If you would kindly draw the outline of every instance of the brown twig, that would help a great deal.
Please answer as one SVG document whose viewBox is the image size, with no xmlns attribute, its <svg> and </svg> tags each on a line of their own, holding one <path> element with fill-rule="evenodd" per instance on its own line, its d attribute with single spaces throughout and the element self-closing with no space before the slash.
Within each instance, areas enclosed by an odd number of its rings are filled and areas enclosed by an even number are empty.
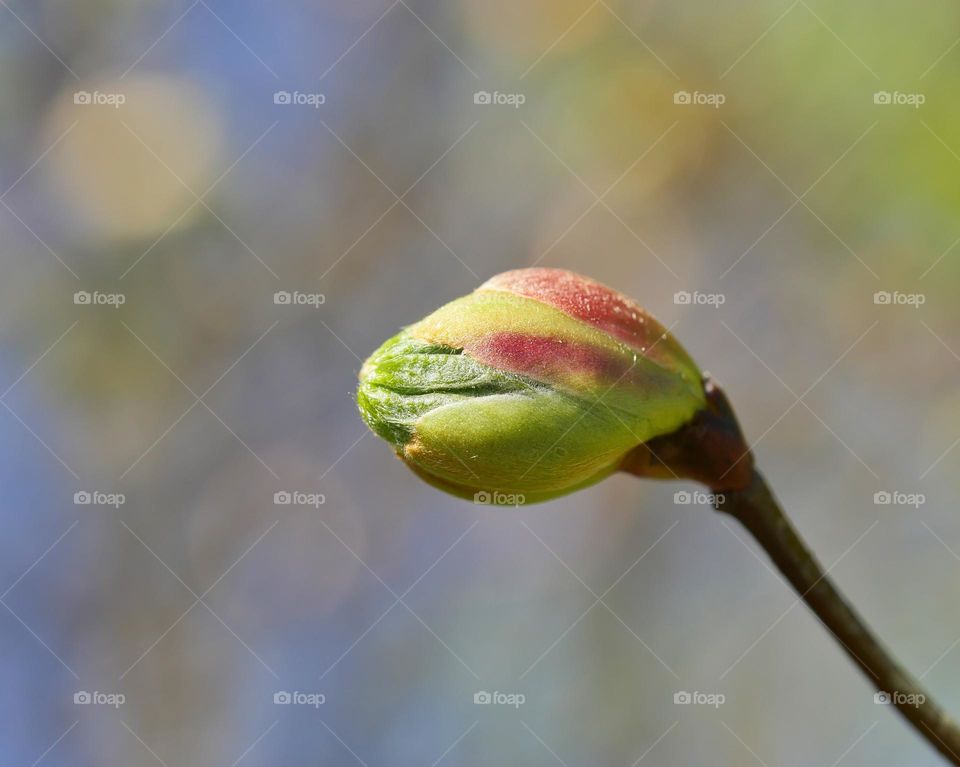
<svg viewBox="0 0 960 767">
<path fill-rule="evenodd" d="M 754 537 L 807 605 L 822 622 L 879 693 L 885 697 L 949 763 L 960 767 L 960 728 L 906 670 L 890 655 L 836 588 L 788 519 L 761 475 L 754 468 L 753 459 L 728 400 L 714 381 L 706 377 L 707 407 L 688 424 L 673 434 L 655 439 L 631 452 L 621 466 L 622 470 L 643 477 L 691 479 L 707 484 L 717 496 L 719 509 L 737 519 Z"/>
<path fill-rule="evenodd" d="M 761 475 L 754 471 L 751 484 L 744 490 L 726 491 L 719 510 L 728 513 L 746 527 L 789 581 L 798 594 L 834 636 L 848 656 L 864 673 L 880 695 L 885 697 L 949 763 L 960 766 L 960 728 L 911 675 L 891 656 L 836 588 L 787 518 Z"/>
</svg>

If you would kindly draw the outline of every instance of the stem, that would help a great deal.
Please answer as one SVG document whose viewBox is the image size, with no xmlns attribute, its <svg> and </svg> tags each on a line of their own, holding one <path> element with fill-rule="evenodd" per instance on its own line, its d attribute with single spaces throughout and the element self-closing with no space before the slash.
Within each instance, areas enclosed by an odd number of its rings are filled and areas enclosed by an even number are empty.
<svg viewBox="0 0 960 767">
<path fill-rule="evenodd" d="M 951 764 L 960 766 L 960 728 L 907 671 L 903 669 L 873 635 L 863 621 L 838 591 L 783 512 L 761 475 L 754 471 L 749 485 L 745 489 L 724 491 L 724 501 L 718 508 L 739 520 L 756 539 L 808 606 L 832 633 L 848 655 L 879 692 L 886 693 L 900 712 L 933 747 Z"/>
<path fill-rule="evenodd" d="M 894 660 L 836 588 L 785 515 L 763 478 L 753 467 L 753 456 L 744 438 L 731 405 L 715 381 L 705 376 L 703 383 L 707 404 L 690 422 L 673 433 L 659 437 L 632 450 L 622 461 L 621 470 L 641 477 L 689 479 L 704 483 L 723 499 L 717 508 L 736 518 L 756 539 L 808 606 L 834 636 L 847 654 L 866 676 L 878 692 L 885 693 L 900 712 L 915 728 L 949 763 L 960 767 L 960 729 L 911 675 Z"/>
</svg>

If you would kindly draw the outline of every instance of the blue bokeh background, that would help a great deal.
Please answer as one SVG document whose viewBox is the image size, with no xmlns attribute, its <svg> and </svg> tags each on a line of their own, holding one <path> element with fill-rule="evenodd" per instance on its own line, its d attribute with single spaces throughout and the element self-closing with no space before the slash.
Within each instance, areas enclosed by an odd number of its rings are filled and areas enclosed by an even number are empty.
<svg viewBox="0 0 960 767">
<path fill-rule="evenodd" d="M 742 532 L 703 504 L 676 504 L 678 485 L 615 477 L 569 498 L 520 510 L 480 507 L 444 496 L 417 481 L 361 423 L 351 397 L 361 360 L 392 333 L 501 270 L 534 264 L 577 269 L 630 294 L 651 310 L 726 387 L 772 485 L 833 576 L 898 655 L 954 711 L 960 711 L 960 525 L 956 513 L 960 426 L 958 309 L 960 9 L 954 4 L 690 3 L 572 0 L 363 0 L 315 3 L 6 0 L 0 4 L 0 524 L 0 748 L 8 765 L 195 764 L 464 765 L 714 764 L 937 765 L 937 758 L 873 692 Z M 522 706 L 474 705 L 478 690 L 523 694 Z M 74 504 L 75 492 L 123 493 L 120 507 Z M 920 507 L 874 504 L 876 491 L 923 494 Z M 475 104 L 477 90 L 523 95 L 521 107 Z M 680 691 L 723 694 L 720 707 L 674 704 Z M 275 492 L 322 493 L 322 505 L 275 505 Z M 275 304 L 277 290 L 324 296 L 318 307 Z M 325 695 L 320 706 L 274 704 L 278 691 Z M 81 691 L 124 695 L 122 706 L 74 704 Z M 322 106 L 275 103 L 275 93 L 324 94 Z M 76 304 L 76 292 L 122 297 L 122 306 Z M 680 292 L 723 297 L 721 306 L 677 303 Z M 722 105 L 684 104 L 678 93 L 723 95 Z M 912 303 L 876 304 L 876 291 L 914 298 Z"/>
</svg>

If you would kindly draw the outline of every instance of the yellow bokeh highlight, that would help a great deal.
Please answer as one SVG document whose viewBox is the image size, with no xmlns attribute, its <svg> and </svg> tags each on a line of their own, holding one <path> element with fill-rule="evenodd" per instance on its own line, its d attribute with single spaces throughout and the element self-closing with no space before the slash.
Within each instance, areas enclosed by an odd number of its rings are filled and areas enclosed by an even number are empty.
<svg viewBox="0 0 960 767">
<path fill-rule="evenodd" d="M 211 97 L 194 83 L 167 76 L 151 75 L 88 84 L 61 92 L 53 101 L 41 129 L 44 148 L 62 138 L 43 165 L 68 206 L 84 219 L 96 236 L 106 239 L 142 238 L 158 235 L 172 226 L 187 221 L 203 207 L 197 203 L 187 216 L 183 215 L 212 182 L 219 167 L 222 138 L 221 119 Z"/>
<path fill-rule="evenodd" d="M 463 4 L 464 18 L 469 32 L 481 46 L 505 57 L 517 65 L 529 66 L 546 53 L 566 53 L 579 48 L 595 39 L 613 17 L 600 6 L 593 6 L 592 0 L 527 0 L 523 3 L 512 0 L 484 0 L 480 2 L 471 1 Z"/>
</svg>

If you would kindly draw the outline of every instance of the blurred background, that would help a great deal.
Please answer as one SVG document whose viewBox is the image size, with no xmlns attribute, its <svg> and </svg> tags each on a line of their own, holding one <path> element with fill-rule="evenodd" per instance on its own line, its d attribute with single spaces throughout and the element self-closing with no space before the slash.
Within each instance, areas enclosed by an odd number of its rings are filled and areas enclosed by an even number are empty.
<svg viewBox="0 0 960 767">
<path fill-rule="evenodd" d="M 937 765 L 939 760 L 873 692 L 747 537 L 687 486 L 616 477 L 563 500 L 519 510 L 477 506 L 439 494 L 415 478 L 359 420 L 352 396 L 361 360 L 398 329 L 505 269 L 535 264 L 575 269 L 616 287 L 646 305 L 726 387 L 772 486 L 831 574 L 893 650 L 954 713 L 960 711 L 959 393 L 960 163 L 960 8 L 954 2 L 833 4 L 817 0 L 725 4 L 574 0 L 360 0 L 316 3 L 3 0 L 0 4 L 0 333 L 0 480 L 3 490 L 0 571 L 0 745 L 7 765 L 729 765 Z"/>
</svg>

